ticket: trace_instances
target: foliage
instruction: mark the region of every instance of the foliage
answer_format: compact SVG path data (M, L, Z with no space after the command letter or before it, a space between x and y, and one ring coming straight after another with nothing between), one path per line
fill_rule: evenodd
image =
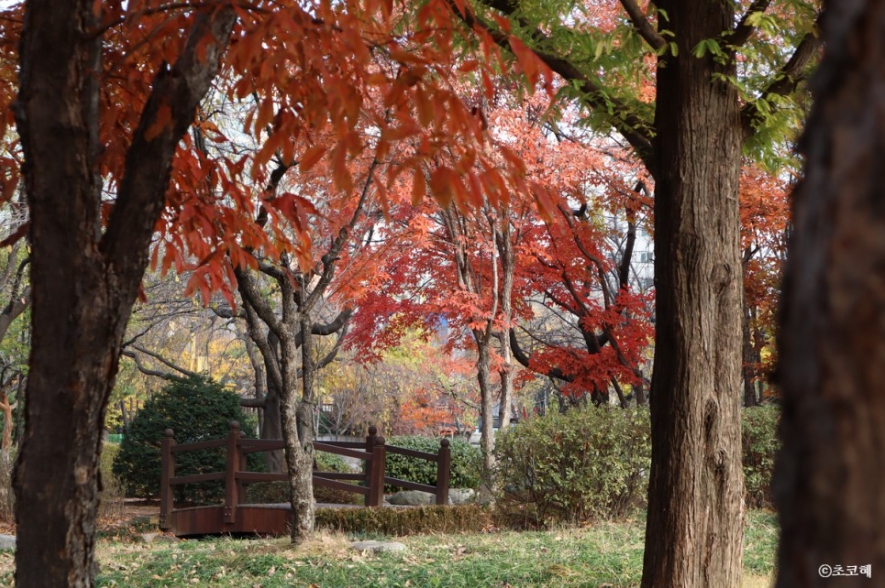
M121 449L120 444L116 443L104 443L102 449L99 465L101 485L102 490L100 496L100 517L113 517L118 518L122 516L124 508L124 492L122 484L119 478L113 471L113 464Z
M553 521L584 522L592 519L624 516L645 491L651 455L649 418L647 410L635 408L591 407L571 409L565 414L554 413L531 419L498 434L495 450L497 461L497 484L500 493L498 504L510 516L524 519L526 523L541 526Z
M246 489L246 502L254 504L264 504L285 503L289 502L289 483L284 481L276 481L251 484ZM319 503L344 504L363 504L363 499L361 495L341 490L314 485L314 498ZM346 461L340 456L324 452L316 452L315 461L318 471L349 473L353 471Z
M450 444L451 456L451 469L450 488L477 488L480 480L480 450L463 440L452 440ZM435 485L437 481L437 464L431 461L395 454L388 452L386 456L386 476L429 485ZM416 436L395 436L387 439L385 444L413 450L436 454L440 447L440 439ZM393 487L387 486L385 491L393 491Z
M438 532L397 538L408 547L406 552L365 557L353 553L348 535L324 532L295 551L281 539L249 540L223 538L135 546L129 543L100 541L97 548L101 570L96 586L165 586L206 585L237 588L259 584L264 588L284 588L314 584L326 588L347 588L361 586L429 588L433 587L464 588L507 586L514 588L576 588L603 586L624 588L639 585L643 556L644 516L626 522L597 524L589 527L538 532L492 531L464 533ZM778 530L774 516L752 510L747 517L744 546L744 588L758 588L771 585ZM475 507L459 511L464 519L488 520L488 512ZM11 557L0 561L0 584L11 584ZM340 509L320 511L319 517L347 515ZM384 539L368 530L356 532L360 536ZM426 519L435 509L428 507Z
M224 438L229 433L229 423L235 420L241 423L241 430L251 437L254 429L250 418L241 410L239 397L206 378L193 377L169 384L145 404L133 421L113 465L113 473L119 477L129 496L149 497L158 495L161 464L160 444L165 429L173 429L176 443L180 444ZM226 463L225 449L211 449L176 454L176 476L223 471ZM215 501L224 494L221 481L176 488L176 499L196 503ZM251 454L249 466L254 470L260 467L260 458Z
M745 496L748 504L757 507L770 507L772 503L771 483L775 459L779 446L777 435L777 427L780 416L780 408L772 403L763 405L742 409L742 444Z
M493 526L494 518L492 512L484 507L473 504L452 506L439 506L433 505L407 508L355 509L317 509L317 527L348 533L375 534L401 536L423 534L480 532Z

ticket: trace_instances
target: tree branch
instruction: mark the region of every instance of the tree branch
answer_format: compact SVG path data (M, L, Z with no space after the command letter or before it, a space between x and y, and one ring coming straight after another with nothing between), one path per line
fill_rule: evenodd
M222 54L226 50L237 15L230 5L212 5L198 12L181 54L172 69L163 64L153 81L153 89L146 103L126 156L124 171L116 203L110 217L107 230L101 239L100 248L106 255L109 266L119 273L121 283L139 285L147 260L146 251L152 237L157 219L164 206L164 197L169 181L172 159L179 142L193 121L198 106L219 70Z
M748 8L746 12L730 35L726 40L727 44L734 48L741 47L750 37L757 28L748 22L754 15L762 13L768 8L771 0L755 0Z
M667 44L666 40L655 29L651 24L635 0L619 0L628 14L637 32L654 50L659 51L664 48Z
M608 119L613 128L625 138L635 151L652 176L656 175L652 135L649 131L649 123L636 114L621 101L611 96L601 85L568 60L544 51L533 49L538 58L553 71L569 82L574 83L583 94L582 101L585 105L595 110L612 113ZM454 14L470 28L486 32L498 46L510 50L509 36L493 28L477 16L469 7L463 15L451 0L449 5ZM486 4L509 17L514 15L515 7L505 0L494 0ZM531 33L531 38L538 44L544 44L550 40L540 29L535 28ZM523 20L520 25L527 26Z
M574 381L573 377L562 372L561 368L550 368L546 371L538 370L536 366L531 366L531 358L519 345L514 329L510 329L509 332L510 345L513 356L520 364L536 373L562 381L570 383Z
M748 103L741 109L741 118L743 130L743 137L745 141L754 134L756 125L762 117L758 104L762 100L769 102L772 97L779 96L785 96L793 92L805 78L804 71L811 60L821 50L822 44L818 29L819 17L815 24L815 30L806 34L795 50L791 57L765 89L757 100ZM772 104L768 110L773 111L777 110L776 106Z

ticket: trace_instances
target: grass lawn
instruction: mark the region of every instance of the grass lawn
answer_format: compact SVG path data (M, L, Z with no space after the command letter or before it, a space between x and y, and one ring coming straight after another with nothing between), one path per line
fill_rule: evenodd
M349 547L350 536L322 532L311 543L294 550L285 539L239 540L224 538L148 544L99 541L98 552L100 570L97 587L141 587L228 586L240 588L309 587L329 588L422 587L468 588L491 587L637 587L641 576L644 520L638 519L622 523L602 523L586 528L567 528L543 532L513 532L405 537L396 540L407 545L407 552L372 555L353 552ZM775 515L756 511L749 513L744 552L745 588L764 588L771 584L777 536ZM12 585L12 556L8 552L0 555L0 585Z

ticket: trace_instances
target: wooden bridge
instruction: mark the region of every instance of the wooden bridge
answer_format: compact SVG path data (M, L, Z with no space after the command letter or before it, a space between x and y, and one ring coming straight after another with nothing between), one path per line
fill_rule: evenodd
M227 438L186 444L176 444L173 431L166 429L161 444L160 528L180 536L215 534L234 534L286 535L291 524L291 506L287 504L247 504L243 502L248 484L288 480L287 474L248 471L246 455L253 453L284 450L284 440L245 439L237 421L232 421ZM450 476L450 448L448 439L441 439L439 454L434 454L386 445L384 438L377 435L377 428L372 426L364 442L314 442L314 450L362 460L365 464L362 473L345 473L314 470L313 484L363 495L365 507L380 507L384 505L384 485L433 493L437 504L447 504ZM386 456L389 452L437 463L437 485L433 486L385 476ZM220 448L226 449L226 471L182 476L175 476L175 456L181 453ZM173 487L212 481L224 481L224 503L216 505L176 508L173 502ZM333 505L344 508L350 505Z

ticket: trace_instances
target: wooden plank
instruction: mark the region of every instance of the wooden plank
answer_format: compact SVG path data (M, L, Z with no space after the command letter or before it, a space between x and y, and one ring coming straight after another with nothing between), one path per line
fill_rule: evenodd
M198 475L180 476L170 478L169 483L171 485L177 485L202 482L221 480L225 480L226 472L215 472L217 473L196 474Z
M323 477L327 479L344 480L363 481L366 477L361 473L344 473L314 470L314 475Z
M370 452L364 451L360 451L336 447L325 443L315 442L313 447L317 451L322 451L343 456L366 460L371 459L372 455Z
M313 479L314 485L332 488L345 491L363 495L369 495L369 488L332 480L314 475Z
M383 482L387 485L391 485L399 487L427 492L432 494L436 494L436 487L434 486L423 484L413 482L390 477L385 477Z
M221 448L225 446L227 442L227 438L220 439L186 444L178 444L170 448L172 453L178 453L195 451L204 449Z
M272 451L284 449L285 445L283 440L271 440L249 439L241 439L239 444L243 453L251 453L267 451Z
M387 453L392 454L397 454L426 460L434 462L438 462L438 455L409 449L392 446L387 446Z
M366 442L344 441L321 441L321 443L328 445L332 445L338 447L348 448L359 449L365 450L366 446Z
M287 474L283 473L259 472L238 471L236 474L237 479L250 482L260 482L283 481L289 480Z

